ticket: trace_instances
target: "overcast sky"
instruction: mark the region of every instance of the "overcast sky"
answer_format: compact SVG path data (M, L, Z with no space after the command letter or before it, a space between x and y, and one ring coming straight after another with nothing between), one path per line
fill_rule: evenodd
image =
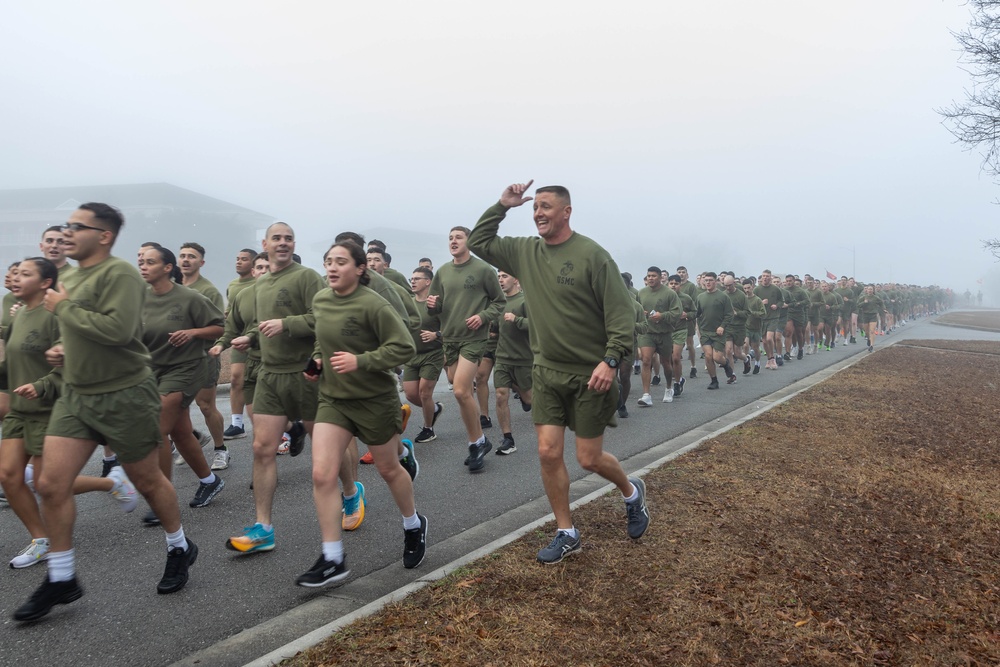
M6 2L0 18L0 156L0 189L166 181L290 221L304 242L324 240L338 230L391 227L439 232L443 243L435 264L447 260L446 231L455 224L471 225L511 181L567 185L574 197L573 226L611 249L623 270L641 273L649 264L703 270L854 273L863 280L946 285L962 292L999 271L979 240L997 237L1000 188L979 172L979 158L956 146L934 110L962 97L967 82L950 31L965 27L969 13L957 0L634 2L472 2L283 3L239 2ZM533 234L528 206L511 214L503 233ZM304 256L326 249L299 245Z

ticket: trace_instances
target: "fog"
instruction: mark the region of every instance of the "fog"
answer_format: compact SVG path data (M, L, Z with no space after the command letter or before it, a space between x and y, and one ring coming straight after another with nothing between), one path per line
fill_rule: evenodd
M980 173L978 157L955 144L934 110L962 96L969 83L949 31L964 28L969 12L956 1L802 2L625 3L561 2L387 2L377 3L152 2L6 3L1 24L0 189L165 182L237 204L294 225L304 261L316 267L330 237L344 229L378 232L404 273L419 259L413 243L393 243L393 229L438 235L435 266L449 259L444 241L451 225L471 225L510 182L566 185L574 195L573 227L608 247L623 269L639 275L650 265L710 270L853 274L863 281L934 284L1000 297L1000 269L979 241L998 236L998 186ZM529 206L511 213L502 233L533 234ZM211 237L204 245L223 248L227 272L239 244Z

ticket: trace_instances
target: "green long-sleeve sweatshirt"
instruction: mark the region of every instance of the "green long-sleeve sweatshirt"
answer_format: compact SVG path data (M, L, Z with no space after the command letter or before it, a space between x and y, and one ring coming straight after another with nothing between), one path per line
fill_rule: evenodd
M237 293L229 305L229 312L226 318L223 334L216 340L215 345L220 345L225 349L229 348L233 339L244 335L248 335L256 320L255 310L256 302L255 283ZM247 353L248 358L256 361L260 360L260 349L255 336L251 336L253 343Z
M748 316L748 306L746 296L741 289L737 288L733 292L725 291L731 302L734 310L733 325L737 327L745 327Z
M517 366L531 366L533 356L531 350L529 330L529 320L523 290L507 297L504 315L511 312L514 316L514 320L509 322L502 316L499 325L499 337L495 355L497 362Z
M29 310L26 306L18 310L4 334L5 346L5 359L2 372L6 377L7 386L11 389L31 383L38 395L38 399L27 399L11 392L11 409L22 414L41 415L49 413L62 385L61 368L53 368L45 358L45 352L60 339L57 317L39 305Z
M502 315L506 300L500 287L496 272L489 264L475 257L461 264L449 263L441 267L433 277L429 293L438 296L438 302L432 312L440 314L442 334L445 342L487 340L489 335L489 323L497 321ZM484 324L477 330L470 329L466 324L466 319L479 314Z
M352 400L396 393L396 376L389 370L413 358L415 350L411 335L403 321L387 301L369 288L359 285L350 295L338 296L331 288L325 288L314 296L311 309L315 316L316 338L312 357L321 359L323 367L320 382L320 393L334 399ZM342 351L357 355L358 371L340 374L332 369L330 359L334 353Z
M315 322L311 307L315 295L325 287L323 278L313 270L294 263L276 273L272 272L259 277L255 288L257 320L248 335L259 344L263 369L271 372L282 373L301 371L312 353L315 341L314 326ZM283 333L269 338L258 331L259 322L281 318L283 326Z
M226 294L226 307L224 313L227 317L229 312L233 307L236 298L239 293L255 284L256 278L249 274L248 276L235 279L231 281L227 287Z
M548 245L539 237L498 237L499 226L508 209L498 203L485 211L467 241L472 251L519 280L524 290L527 307L530 313L529 330L535 365L577 375L589 376L604 357L609 356L619 361L632 352L634 342L635 314L632 304L635 300L627 290L618 267L607 251L588 237L575 233L562 244Z
M780 309L784 301L784 298L781 289L773 283L769 286L759 285L754 288L753 293L764 302L766 313L764 319L765 321L779 318L780 314ZM778 309L772 309L773 305L778 305Z
M652 333L665 334L672 334L673 329L677 326L681 312L681 302L676 292L666 286L662 285L655 289L648 286L641 288L636 297L643 309L648 319L648 331ZM662 314L659 321L655 321L649 316L652 311Z
M158 295L151 291L147 294L143 310L143 341L150 353L152 368L159 369L206 358L204 341L196 339L183 346L174 346L168 338L175 331L225 325L221 310L207 298L195 290L175 283L168 292Z
M733 319L733 310L732 303L727 294L721 291L717 290L712 292L706 291L700 293L696 299L697 315L698 326L700 331L713 336L717 335L716 330L721 326L726 331L731 327Z
M150 375L149 354L142 342L142 313L147 287L136 268L118 257L109 257L96 265L77 269L71 285L66 285L70 298L58 303L56 309L65 357L63 373L63 380L79 394L101 394L136 386Z

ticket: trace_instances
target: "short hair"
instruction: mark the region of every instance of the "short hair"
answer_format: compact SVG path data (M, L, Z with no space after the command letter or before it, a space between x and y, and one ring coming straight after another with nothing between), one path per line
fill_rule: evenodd
M662 273L660 268L655 266L650 266L647 270L646 274L653 273L660 274Z
M391 264L391 259L392 261L391 255L383 250L383 257L384 261L387 265Z
M63 227L60 225L52 225L47 228L43 231L42 238L47 234L51 232L57 232L61 235L63 232Z
M205 249L201 244L194 242L186 242L181 245L180 249L182 250L186 248L195 249L201 256L203 260L206 254Z
M423 266L417 266L411 273L420 273L424 275L429 280L433 279L433 271L427 267Z
M242 253L246 253L250 255L252 260L256 258L258 254L259 253L255 250L248 248L244 248L240 250L238 254Z
M335 244L350 240L360 247L364 247L364 237L356 232L346 231L338 234L335 238Z
M563 186L557 185L553 185L549 186L544 186L536 189L536 194L549 193L555 194L556 196L565 201L566 205L571 205L571 198L569 190Z
M771 275L772 273L773 272L769 269L765 269L762 271L762 275L766 275L764 274Z
M428 262L433 264L433 262L430 258L426 257L423 257L418 260L418 264L422 263L423 262Z
M8 267L8 271L18 267L20 265L20 261L16 261L11 263Z
M141 244L140 248L160 248L162 247L160 243L153 241L148 241Z
M58 278L58 268L51 261L46 258L40 257L29 257L19 263L19 265L25 262L33 262L36 266L43 282L45 279L51 280L50 288L56 290Z
M673 281L679 283L681 282L681 277L677 274L673 274L669 276L668 277L668 282Z
M678 266L676 270L678 273L683 270L683 271L687 271L687 268L684 266Z
M471 235L471 230L467 227L458 225L460 226L455 226L450 229L449 232L462 231L467 237Z
M281 225L289 228L292 232L294 237L294 230L291 225L283 221L275 221L269 225L266 229L265 234L265 238L269 235L272 228L277 225Z
M95 219L109 226L112 233L116 238L125 223L124 217L120 210L113 206L104 203L94 202L90 202L79 205L78 210L83 210L91 212Z
M373 239L368 242L369 247L373 246L377 246L384 252L387 247L385 243L378 239Z
M702 274L703 279L704 278L708 278L717 279L717 274L714 272L709 271Z
M384 250L376 246L369 246L365 254L376 254L382 257L383 262L385 258L385 254Z
M269 256L267 252L263 251L264 252L257 253L255 259L254 257L254 261L260 260L262 259L265 261L269 261Z
M745 278L742 282L743 285L753 285L755 284L753 279L751 278Z
M301 264L301 257L297 253L293 253L292 256L293 262L298 263L296 264Z

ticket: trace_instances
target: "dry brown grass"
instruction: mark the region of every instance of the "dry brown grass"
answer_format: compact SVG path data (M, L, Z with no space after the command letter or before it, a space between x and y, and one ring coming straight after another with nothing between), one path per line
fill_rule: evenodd
M994 310L989 310L985 311L972 311L950 312L944 314L936 318L938 322L960 326L972 327L996 331L1000 331L1000 311Z
M646 476L653 525L640 543L625 538L622 501L613 494L574 512L585 541L582 553L555 566L536 565L534 556L553 531L541 530L350 626L288 663L295 665L761 665L1000 665L1000 456L996 432L1000 344L954 343L930 354L923 348L897 346L881 351L749 423Z

